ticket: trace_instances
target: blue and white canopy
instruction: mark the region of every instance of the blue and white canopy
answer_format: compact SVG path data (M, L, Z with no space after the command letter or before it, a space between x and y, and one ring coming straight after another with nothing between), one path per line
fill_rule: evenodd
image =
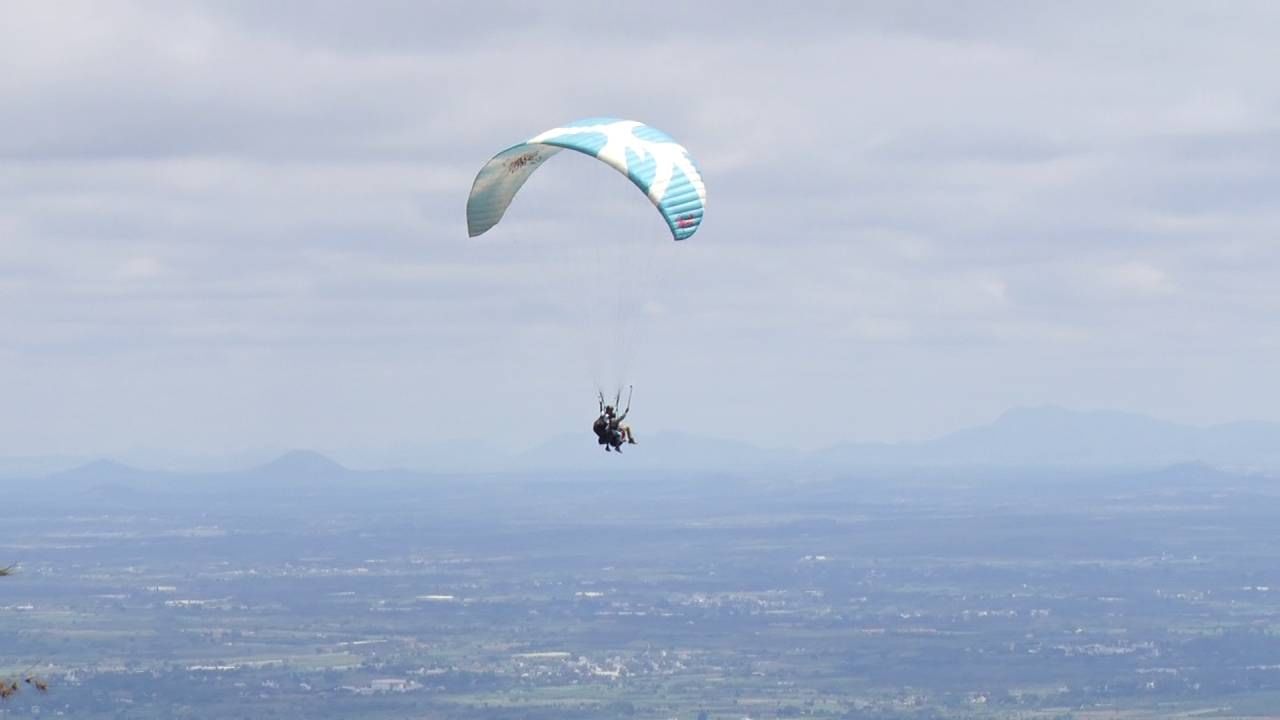
M661 131L638 122L609 118L590 118L549 130L497 154L481 169L474 182L467 204L468 233L472 238L486 232L500 221L515 195L532 173L548 159L564 149L571 149L599 159L625 175L646 194L665 219L676 241L693 235L701 223L706 199L705 187L696 165L685 148Z

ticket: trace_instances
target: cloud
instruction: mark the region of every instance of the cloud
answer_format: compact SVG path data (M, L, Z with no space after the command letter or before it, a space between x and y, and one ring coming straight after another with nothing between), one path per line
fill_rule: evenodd
M135 257L127 260L119 266L118 275L125 280L140 281L156 278L163 275L165 269L162 263L154 257Z
M641 7L514 3L483 9L451 3L17 3L1 29L0 186L0 385L23 411L1 423L3 452L131 446L380 445L493 434L494 413L547 432L581 426L612 328L584 321L584 308L617 304L612 284L633 274L599 264L596 248L663 239L666 228L623 177L567 153L533 177L492 235L468 242L461 213L473 173L497 150L576 116L632 116L666 129L695 151L710 189L707 222L692 242L652 247L648 283L622 293L644 338L630 367L644 392L638 423L776 442L913 437L984 419L1018 402L1123 405L1188 421L1272 416L1280 394L1248 385L1280 351L1267 341L1280 303L1276 151L1280 149L1272 5L1239 3L1228 14L1196 3L1011 7L1003 3L647 4Z
M1101 283L1107 287L1125 293L1129 293L1141 296L1161 296L1176 292L1176 286L1164 271L1152 266L1138 261L1098 268L1097 275Z

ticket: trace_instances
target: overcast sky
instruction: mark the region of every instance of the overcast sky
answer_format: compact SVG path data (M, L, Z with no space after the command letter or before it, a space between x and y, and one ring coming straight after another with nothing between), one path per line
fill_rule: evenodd
M9 2L0 32L0 454L110 453L141 446L214 453L262 445L340 450L418 445L503 434L512 445L588 428L595 408L591 346L605 342L579 310L599 289L592 244L652 242L652 270L634 292L637 431L678 430L787 446L930 437L1029 403L1131 410L1195 424L1280 417L1280 106L1280 4L1256 3L740 3ZM657 214L624 178L584 157L563 154L536 173L497 229L468 240L463 209L474 173L496 151L564 121L597 114L638 119L664 129L693 151L708 184L708 217L693 240L675 245Z

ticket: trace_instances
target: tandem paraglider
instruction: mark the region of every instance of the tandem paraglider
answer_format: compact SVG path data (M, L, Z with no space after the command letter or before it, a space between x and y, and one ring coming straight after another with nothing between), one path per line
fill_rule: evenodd
M631 397L631 388L629 388L626 408L619 414L616 409L619 405L621 393L616 394L612 404L606 404L603 393L598 393L599 415L593 425L593 430L597 438L598 444L604 446L606 451L613 451L621 453L623 444L637 444L630 426L623 423L630 411Z
M674 241L688 240L701 227L707 194L700 172L687 149L660 130L636 121L610 118L589 118L553 128L498 153L481 168L473 183L466 208L469 237L479 236L498 224L522 186L536 170L562 150L569 149L600 160L629 178L649 199L666 224ZM610 336L615 339L615 375L608 382L596 379L599 415L592 426L598 441L608 451L621 453L623 444L637 444L630 427L623 423L630 413L631 387L628 383L626 409L620 409L624 380L619 358L627 353L622 319L634 312L639 301L626 297L619 283L610 309ZM619 266L636 264L619 250ZM596 305L610 304L603 298L592 298ZM600 278L607 274L598 266L595 273ZM606 397L613 397L613 403L606 403Z

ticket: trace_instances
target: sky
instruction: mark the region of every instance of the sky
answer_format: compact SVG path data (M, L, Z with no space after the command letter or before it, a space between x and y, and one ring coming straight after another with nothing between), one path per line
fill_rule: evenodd
M1028 404L1127 410L1196 425L1243 419L1280 420L1280 162L1279 5L1272 3L700 2L582 3L560 2L22 2L6 2L0 54L0 455L107 454L145 447L211 455L256 447L304 447L336 453L479 441L517 448L590 426L600 356L612 353L612 333L582 309L625 300L636 432L677 431L790 447L929 438ZM463 212L472 177L493 153L555 125L590 115L634 118L666 130L694 153L709 189L706 220L694 239L672 244L663 221L626 179L588 158L563 153L536 173L494 231L468 240ZM646 269L620 279L599 248L638 248Z

